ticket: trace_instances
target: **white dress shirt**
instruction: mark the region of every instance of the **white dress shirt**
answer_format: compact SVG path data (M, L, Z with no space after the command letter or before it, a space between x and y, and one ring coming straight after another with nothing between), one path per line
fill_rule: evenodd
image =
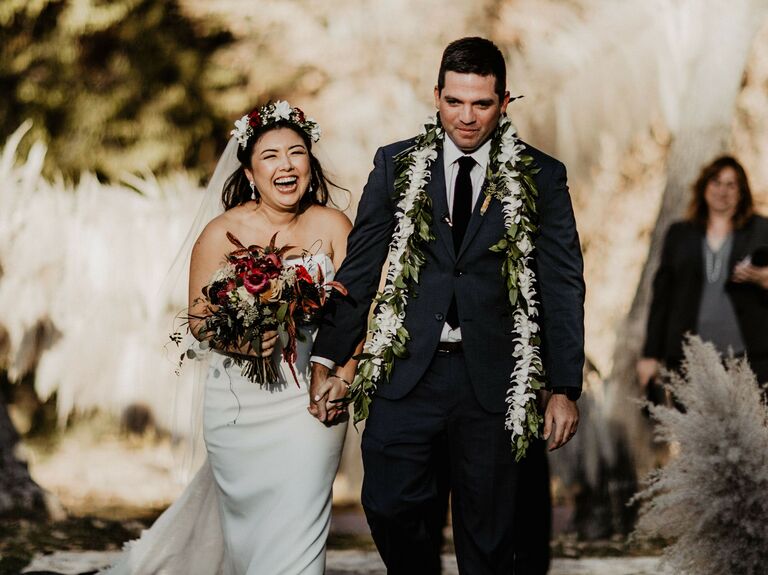
M443 152L443 165L445 177L447 202L449 209L449 216L452 217L455 185L459 169L458 159L466 155L472 157L476 163L470 173L472 184L472 206L476 205L482 189L489 160L491 143L490 139L470 154L464 154L449 137L444 137ZM457 342L462 340L460 327L452 330L448 324L444 323L442 329L440 341L445 342ZM311 356L310 361L324 365L331 369L335 368L335 363L331 360L317 356Z
M459 169L459 159L466 155L472 157L476 163L470 173L472 184L472 205L474 210L482 189L489 160L491 143L490 139L472 153L466 154L458 148L450 138L444 138L443 155L447 200L451 218L453 214L453 202L456 180ZM443 326L440 339L443 342L457 342L462 340L460 326L452 330L446 322Z

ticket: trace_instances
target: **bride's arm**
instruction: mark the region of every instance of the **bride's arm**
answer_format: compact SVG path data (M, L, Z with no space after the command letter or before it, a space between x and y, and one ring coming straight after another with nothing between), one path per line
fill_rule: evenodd
M189 328L194 337L200 341L210 338L201 334L206 315L210 315L211 309L203 294L203 289L209 282L214 272L225 263L225 257L232 247L226 237L226 231L217 218L208 224L196 241L191 255L189 280L188 301ZM265 332L260 352L252 350L247 342L238 347L232 346L218 351L235 355L246 355L267 357L271 355L277 340L277 331Z

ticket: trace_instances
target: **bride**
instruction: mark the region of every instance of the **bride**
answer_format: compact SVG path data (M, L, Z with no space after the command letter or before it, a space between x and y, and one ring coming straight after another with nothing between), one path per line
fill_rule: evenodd
M297 386L281 354L277 332L268 333L257 353L247 347L211 351L204 387L203 432L208 458L181 496L138 541L128 544L118 563L105 572L111 575L178 574L266 575L322 575L325 567L325 544L330 524L332 483L339 464L346 428L345 409L330 401L343 396L354 373L354 361L339 368L319 395L327 399L330 424L323 424L308 413L309 357L315 329L304 326L305 341L299 341L295 369L301 386ZM260 107L236 122L228 151L236 149L237 165L220 193L224 211L207 224L195 242L190 261L189 288L190 317L203 311L202 291L232 248L227 231L246 245L267 245L276 232L278 245L294 246L284 257L289 266L292 258L329 280L345 256L350 220L340 212L327 206L329 184L311 146L320 137L317 124L287 102L281 101ZM279 380L262 387L249 381L228 356L256 353L272 357L278 368ZM202 322L190 319L190 329L197 337ZM216 171L225 163L226 151Z

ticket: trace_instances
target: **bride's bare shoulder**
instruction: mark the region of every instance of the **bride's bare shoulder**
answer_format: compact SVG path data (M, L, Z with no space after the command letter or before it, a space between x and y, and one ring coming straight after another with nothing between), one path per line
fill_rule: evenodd
M196 247L201 246L216 246L229 245L229 241L226 236L228 232L236 236L241 225L241 215L238 208L234 208L217 216L208 223L198 237L196 243Z
M311 217L311 220L314 225L328 229L332 229L347 232L351 229L352 225L350 220L344 213L334 207L314 205L309 209L307 215Z

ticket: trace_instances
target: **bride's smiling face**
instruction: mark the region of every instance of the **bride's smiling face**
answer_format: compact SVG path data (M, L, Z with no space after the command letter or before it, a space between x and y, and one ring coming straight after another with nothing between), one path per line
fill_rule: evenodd
M262 202L275 209L294 211L301 198L307 190L310 182L311 172L309 153L303 139L296 132L289 128L277 128L262 135L253 147L250 170L246 169L246 174L255 185Z

